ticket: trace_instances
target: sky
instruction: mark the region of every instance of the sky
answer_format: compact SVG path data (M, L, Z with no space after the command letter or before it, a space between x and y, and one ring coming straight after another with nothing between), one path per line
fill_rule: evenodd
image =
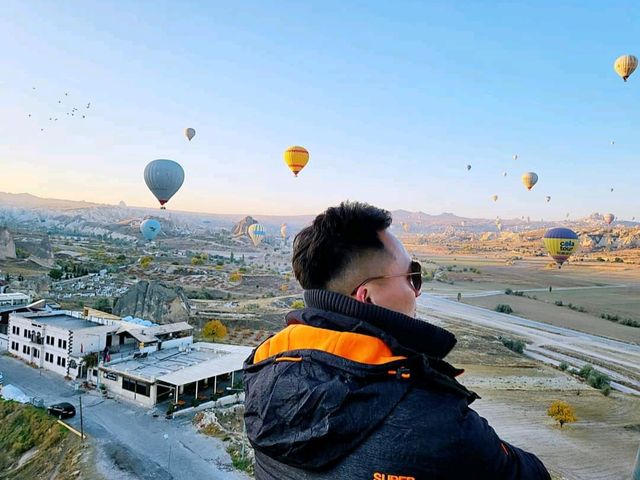
M314 214L345 199L365 201L384 208L485 217L577 218L595 212L613 212L620 218L640 217L638 153L640 149L640 71L625 84L612 69L617 55L640 54L640 2L564 1L497 2L459 1L242 1L165 2L161 1L60 2L4 0L0 20L0 191L68 199L151 207L158 204L143 182L145 164L160 157L178 161L186 171L185 183L168 205L169 209L218 213L277 214ZM310 162L296 179L283 163L282 152L290 145L302 145L310 151ZM535 171L541 179L530 193L521 185L520 176L527 171ZM189 143L183 134L185 127L196 128L196 137ZM65 115L76 106L78 115Z

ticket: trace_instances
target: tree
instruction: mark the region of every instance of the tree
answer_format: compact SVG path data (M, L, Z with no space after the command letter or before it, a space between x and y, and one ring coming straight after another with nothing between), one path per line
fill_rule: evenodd
M565 423L571 423L577 421L577 418L575 414L574 409L572 406L565 402L560 400L555 400L550 406L547 412L547 415L555 419L559 423L561 428L562 428Z
M242 274L238 271L234 271L236 272L232 272L229 277L229 281L234 282L240 282L242 279Z
M296 300L291 304L291 308L295 310L299 309L303 309L305 306L304 301L300 300Z
M149 256L145 256L141 258L139 262L141 267L144 269L148 268L151 264L153 261L153 257Z
M220 320L211 320L205 324L202 331L203 337L210 340L218 340L224 338L227 334L227 329L224 325Z
M51 279L55 280L59 280L62 278L63 274L62 270L56 269L52 269L49 271L49 275Z
M205 262L205 258L206 260L205 254L200 254L191 258L191 265L197 266L199 265L203 265Z
M111 313L112 312L112 308L108 299L106 298L100 298L94 303L93 308L107 313Z

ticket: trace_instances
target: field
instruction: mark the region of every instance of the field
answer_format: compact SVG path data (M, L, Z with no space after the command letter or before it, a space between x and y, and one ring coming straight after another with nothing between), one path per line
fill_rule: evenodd
M466 372L458 378L460 382L481 396L471 407L486 418L501 438L539 456L556 479L576 480L628 478L640 440L640 398L615 392L607 396L588 386L575 376L529 359L505 348L495 336L474 325L462 322L446 322L436 319L428 319L456 334L458 344L446 359ZM545 412L553 400L564 400L574 407L579 421L560 428Z

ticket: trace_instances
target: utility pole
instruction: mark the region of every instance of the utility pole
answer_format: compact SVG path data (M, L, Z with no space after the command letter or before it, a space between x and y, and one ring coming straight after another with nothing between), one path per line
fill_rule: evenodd
M82 395L79 396L80 415L80 419L81 435L81 441L84 442L83 423L83 416L82 399Z

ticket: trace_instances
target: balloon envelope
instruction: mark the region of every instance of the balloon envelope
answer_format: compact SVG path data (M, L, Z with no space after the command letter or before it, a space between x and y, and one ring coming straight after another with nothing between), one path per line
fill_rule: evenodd
M281 226L281 230L280 230L282 238L285 239L287 238L287 224L282 224Z
M150 190L158 200L161 205L167 203L172 196L179 190L183 183L185 175L182 167L176 162L172 160L159 159L151 162L147 165L144 171L144 180Z
M638 60L635 56L631 55L624 55L617 58L614 63L614 69L617 74L626 82L628 78L636 69L638 64Z
M142 222L140 226L140 230L144 238L150 241L154 240L161 231L161 224L157 220L153 219L147 219Z
M466 167L467 171L469 171L471 169L471 165L468 164Z
M522 182L527 189L531 190L538 180L538 177L536 173L532 172L525 172L522 176L521 178Z
M547 203L550 202L551 198L550 196L546 196L545 199Z
M549 254L556 262L560 267L577 249L579 244L577 234L570 229L562 227L549 229L543 236L544 244Z
M185 129L185 135L188 139L190 142L192 139L195 135L196 134L195 129L189 127Z
M298 146L291 146L285 150L284 155L284 160L286 164L293 173L297 177L298 173L307 165L309 158L309 153L304 147Z
M608 213L602 216L605 222L609 225L615 220L615 215L611 213Z
M260 245L264 239L266 233L262 225L257 223L249 226L247 231L249 236L253 243L256 247Z
M494 202L498 200L498 195L494 195L490 198L492 198Z
M512 156L513 160L517 160L518 159L518 155L516 154L515 154Z

